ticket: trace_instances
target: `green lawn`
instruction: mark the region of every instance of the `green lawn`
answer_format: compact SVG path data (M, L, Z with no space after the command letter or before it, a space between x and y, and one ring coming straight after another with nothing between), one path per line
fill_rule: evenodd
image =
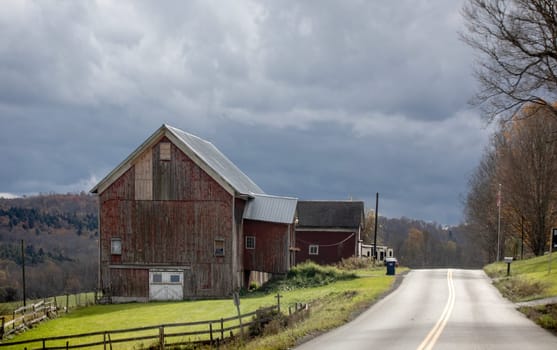
M557 296L557 253L553 253L552 256L543 256L520 261L515 261L511 263L511 276L507 278L507 264L503 262L487 265L484 269L489 276L494 279L494 284L501 292L506 297L514 302L531 300L550 297ZM550 304L531 307L521 307L519 310L539 325L544 328L557 333L557 304Z
M27 332L15 337L13 341L82 333L174 323L199 321L224 318L236 315L236 310L232 300L205 300L200 301L137 303L114 305L97 305L75 310L54 320L46 322ZM297 303L311 303L311 316L294 329L271 337L262 338L262 343L254 342L246 346L256 349L264 348L285 349L292 345L296 339L308 334L330 329L343 323L350 318L351 314L369 305L390 288L394 280L394 276L385 276L384 268L365 270L359 270L359 278L341 281L318 287L297 289L279 292L282 296L281 303L283 312L287 312L288 306ZM254 293L241 298L241 312L246 313L262 307L276 304L276 293L266 294ZM114 345L113 349L130 349L130 344L119 347Z
M519 260L511 262L511 276L507 279L507 264L503 262L495 263L486 266L484 269L489 276L495 280L496 286L510 289L510 295L506 295L505 289L502 289L503 294L514 301L522 301L548 297L557 296L557 253L553 253L551 259L551 270L548 255L524 260Z

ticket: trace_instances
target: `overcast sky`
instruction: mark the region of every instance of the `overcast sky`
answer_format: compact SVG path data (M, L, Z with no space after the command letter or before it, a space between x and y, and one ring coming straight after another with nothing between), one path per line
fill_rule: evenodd
M380 215L421 219L447 225L462 222L462 197L466 194L468 178L477 164L489 136L485 124L467 103L477 87L472 75L474 54L459 38L457 32L463 28L459 11L463 1L431 0L363 1L99 1L5 1L0 8L0 193L23 195L40 193L88 191L164 122L211 141L269 194L293 196L303 199L365 199L367 209L375 207L375 192L380 192Z

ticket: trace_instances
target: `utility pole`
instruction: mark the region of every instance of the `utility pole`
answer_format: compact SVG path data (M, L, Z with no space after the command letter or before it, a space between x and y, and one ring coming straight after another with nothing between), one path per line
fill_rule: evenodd
M498 189L497 200L498 214L498 218L497 239L497 256L496 261L499 262L500 260L500 244L501 246L500 237L501 216L501 184L499 184Z
M24 240L21 240L21 246L22 266L22 277L23 297L23 305L26 306L26 289L25 266L25 257L24 244Z
M374 238L374 244L373 253L374 265L376 264L377 256L377 238L378 218L378 208L379 198L379 194L377 191L376 195L376 199L375 216Z
M522 214L521 219L521 260L523 260L524 246L524 217Z

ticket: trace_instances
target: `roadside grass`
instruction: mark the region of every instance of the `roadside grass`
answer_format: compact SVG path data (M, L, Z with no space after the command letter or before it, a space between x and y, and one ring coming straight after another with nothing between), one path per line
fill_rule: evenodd
M551 273L548 273L549 265L548 261L548 256L535 257L530 259L513 261L511 264L511 275L507 278L507 264L503 262L495 263L485 266L484 270L494 281L495 286L499 289L504 296L515 302L524 301L555 296L557 296L557 254L553 254L551 262Z
M552 304L548 305L544 305L531 307L520 307L519 310L529 318L542 327L551 331L557 335L557 304Z
M241 313L251 312L259 308L276 304L277 291L281 296L281 309L283 313L288 313L288 306L297 303L310 303L312 312L308 318L290 329L277 329L278 333L258 338L241 346L247 349L285 349L295 344L297 340L308 335L317 334L340 325L348 320L356 313L369 306L390 288L395 280L393 276L385 276L385 268L365 269L359 270L355 273L336 270L321 270L311 265L294 272L292 284L277 281L273 288L256 290L241 297ZM110 305L98 305L77 309L56 319L43 323L13 339L13 341L42 338L64 335L183 322L190 322L224 318L236 315L236 309L231 299L193 301L137 303ZM113 349L128 349L133 346L128 344L113 345ZM150 344L135 343L132 348L141 349ZM335 279L328 279L332 274L337 274ZM230 349L237 348L239 344L234 344ZM398 269L399 273L405 269ZM303 275L307 276L304 282Z
M557 254L551 257L551 264L548 256L537 257L525 260L512 261L511 266L511 276L507 276L507 264L503 262L491 264L484 267L484 271L493 279L494 284L504 296L514 302L527 301L544 298L557 296ZM550 304L531 307L526 306L518 308L520 311L535 322L542 327L557 333L557 304Z
M394 276L385 276L384 268L377 268L373 270L364 270L365 276L350 280L341 281L325 286L310 288L289 292L282 292L289 301L299 300L311 303L310 316L293 327L274 330L276 334L266 334L245 344L230 344L220 349L259 349L278 350L291 348L304 338L310 338L346 323L375 302L382 295L390 289L394 282Z

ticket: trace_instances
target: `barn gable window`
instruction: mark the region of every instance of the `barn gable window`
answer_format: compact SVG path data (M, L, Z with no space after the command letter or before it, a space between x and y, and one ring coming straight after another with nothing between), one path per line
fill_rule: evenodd
M246 236L245 241L245 248L248 249L255 249L255 236Z
M214 255L218 257L220 256L224 256L225 254L224 243L224 239L215 239L214 244Z
M309 245L309 255L318 255L319 251L319 246L317 245Z
M121 250L122 252L121 245L121 239L119 238L112 238L111 241L111 254L116 255L121 255Z
M171 160L171 144L168 142L162 142L164 143L160 143L160 147L159 149L160 153L159 156L160 160L168 161Z

